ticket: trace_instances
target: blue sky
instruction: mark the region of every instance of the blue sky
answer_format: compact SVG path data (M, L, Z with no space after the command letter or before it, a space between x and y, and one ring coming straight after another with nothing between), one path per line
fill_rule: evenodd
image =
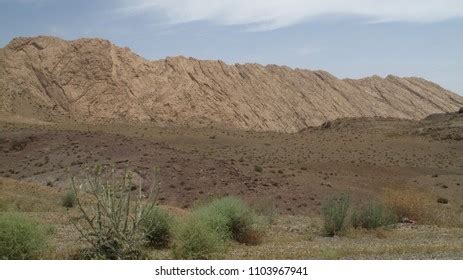
M309 69L323 69L341 78L347 77L356 78L374 75L420 76L435 82L459 94L463 94L463 1L459 0L350 0L253 0L225 0L221 1L191 0L117 0L113 1L93 0L74 1L60 0L0 0L0 46L6 45L12 38L19 36L52 35L68 39L84 37L99 37L111 40L117 45L130 47L133 51L148 59L158 59L168 56L183 55L203 59L219 59L229 63L257 62L263 64L276 64Z

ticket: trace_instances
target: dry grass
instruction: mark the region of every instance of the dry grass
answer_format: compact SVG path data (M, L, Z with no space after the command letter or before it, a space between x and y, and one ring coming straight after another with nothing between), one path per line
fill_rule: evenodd
M65 208L61 208L62 194L55 189L41 186L35 184L23 182L5 178L0 178L0 211L9 211L32 212L54 212L56 211L65 212Z
M349 229L343 237L330 238L322 236L323 228L323 221L318 217L294 216L279 216L269 229L261 244L254 246L247 246L243 244L233 243L224 259L461 259L463 250L463 228L446 227L441 220L440 226L419 225L403 225L388 229L369 230L357 229ZM79 241L78 235L70 222L68 213L72 214L76 209L67 210L60 204L63 193L51 188L13 180L0 178L0 201L4 202L4 206L16 211L26 212L25 214L46 224L53 225L54 231L51 242L52 249L43 257L50 259L69 259L74 257L85 244ZM147 254L150 259L168 259L172 257L170 250L150 250ZM448 205L439 205L429 193L430 201L434 208L459 214ZM419 210L422 204L417 198L414 202L418 206L406 213L417 213L426 218L427 210ZM188 212L177 208L178 216L188 216ZM406 191L410 196L414 193Z
M384 192L383 198L385 205L391 208L397 214L399 218L408 218L417 222L423 223L427 223L432 222L434 218L432 213L435 207L433 201L433 197L428 193L418 191L409 189L398 190L394 189L389 189Z
M75 214L75 209L68 210L61 205L64 192L61 192L57 189L26 182L18 181L0 177L0 212L5 211L19 212L24 213L25 216L30 217L44 224L52 227L53 233L50 237L50 250L42 257L46 259L70 259L84 244L79 241L78 234L70 222L69 217Z
M425 224L452 227L462 227L463 225L462 213L457 209L437 203L437 198L428 192L411 189L404 189L400 190L396 189L387 189L384 193L383 199L386 206L390 207L396 214L400 218L407 218L421 224Z
M263 244L255 247L249 247L235 244L225 258L238 259L462 259L463 242L461 238L463 233L462 229L456 228L451 229L433 226L419 225L404 225L390 229L367 230L361 229L357 230L349 229L344 236L333 238L321 236L323 223L317 218L286 216L281 216L270 231L269 236L264 240ZM309 223L312 228L306 228Z

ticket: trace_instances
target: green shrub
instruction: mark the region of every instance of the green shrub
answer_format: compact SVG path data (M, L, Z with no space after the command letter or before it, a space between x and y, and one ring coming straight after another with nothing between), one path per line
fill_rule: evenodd
M74 192L75 191L68 191L64 196L62 200L62 206L66 208L73 208L75 206L76 200L76 196Z
M261 166L257 165L254 166L254 171L261 173L263 170L263 168Z
M359 210L353 212L352 217L352 224L354 228L361 227L367 229L375 229L381 227L389 226L397 222L398 220L397 216L393 212L393 211L387 208L380 204L374 204L372 203L364 207Z
M234 240L241 243L250 244L257 244L261 241L264 231L264 224L262 220L248 205L238 198L229 197L215 200L194 210L190 217L176 226L174 232L173 254L175 258L186 259L209 259L220 258L224 253L230 240Z
M243 200L233 197L228 197L215 200L208 205L196 210L196 214L202 217L212 229L216 230L220 235L244 244L256 244L261 241L263 234L263 221Z
M343 194L339 196L331 198L327 200L323 203L321 208L324 221L324 231L327 236L334 236L340 233L344 229L347 216L350 204L349 196Z
M179 259L195 260L202 259L204 260L209 259L216 259L221 258L225 251L227 246L223 236L221 236L219 231L212 230L210 226L209 221L205 221L202 216L193 215L186 220L176 225L174 232L174 241L172 250L174 258Z
M148 242L149 246L159 249L168 247L170 243L172 238L172 234L173 216L169 214L166 210L156 207L146 215L145 219L142 222L145 232L145 236Z
M39 224L19 214L13 213L0 213L0 259L22 260L25 259L34 259L39 258L41 253L47 248L47 234L45 229Z

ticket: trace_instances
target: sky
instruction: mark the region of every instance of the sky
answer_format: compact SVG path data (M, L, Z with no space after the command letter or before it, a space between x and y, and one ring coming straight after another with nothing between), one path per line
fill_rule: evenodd
M83 0L79 1L57 0L0 0L0 46L5 46L13 37L24 36L50 35L68 39L95 37L107 39L120 46L129 48L136 53L150 60L179 55L201 59L223 60L228 63L252 63L286 65L295 68L327 71L341 78L358 78L375 75L419 76L435 82L463 96L463 0L252 0L130 0Z

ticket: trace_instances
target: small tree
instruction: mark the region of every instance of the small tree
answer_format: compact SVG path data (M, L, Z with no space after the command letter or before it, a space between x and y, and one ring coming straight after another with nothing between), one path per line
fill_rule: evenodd
M93 174L87 174L87 185L76 186L74 178L72 180L72 186L76 199L76 203L80 213L79 221L73 223L83 238L92 246L92 257L114 259L132 259L141 257L141 249L145 242L145 232L142 223L156 206L158 189L154 182L145 195L142 191L142 185L134 186L132 182L132 173L125 171L122 176L118 176L114 166L109 171L97 165ZM82 192L88 194L84 199Z

